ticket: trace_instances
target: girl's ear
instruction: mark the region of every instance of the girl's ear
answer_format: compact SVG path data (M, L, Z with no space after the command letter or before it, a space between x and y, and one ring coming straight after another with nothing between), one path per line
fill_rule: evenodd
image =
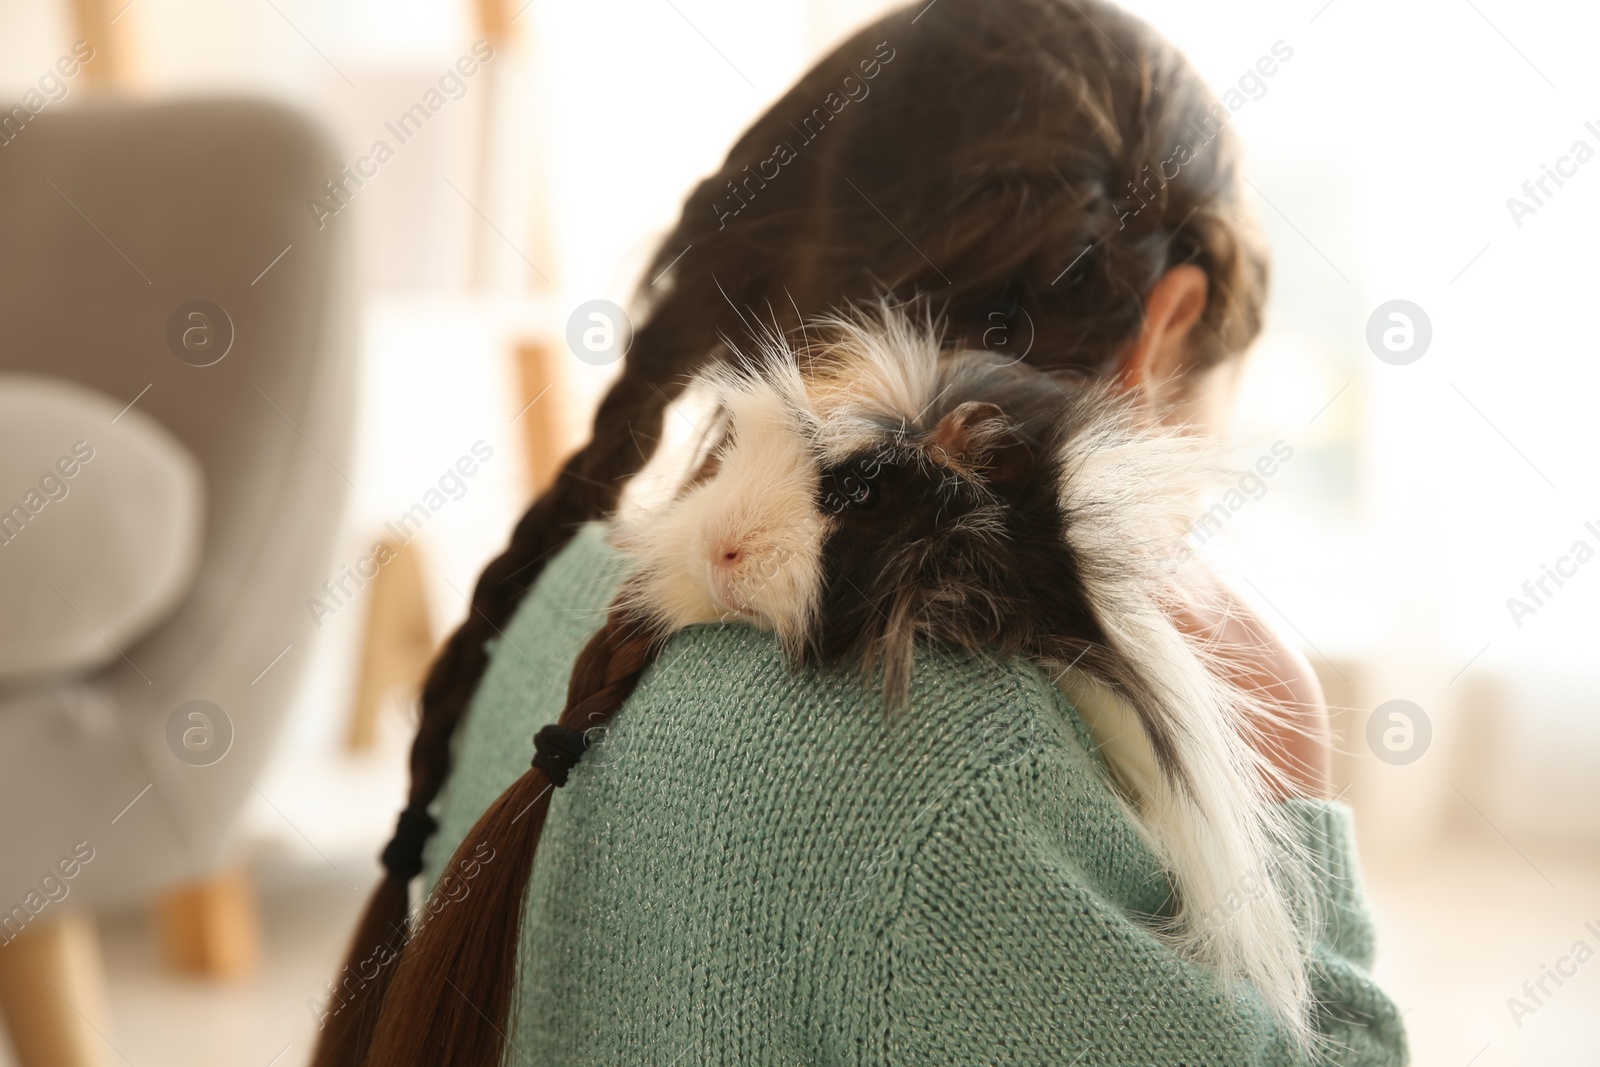
M1145 301L1143 327L1124 355L1117 378L1125 388L1136 393L1152 409L1158 412L1171 405L1173 387L1187 370L1192 358L1191 333L1205 311L1209 294L1209 282L1204 270L1186 262L1168 270L1151 290Z

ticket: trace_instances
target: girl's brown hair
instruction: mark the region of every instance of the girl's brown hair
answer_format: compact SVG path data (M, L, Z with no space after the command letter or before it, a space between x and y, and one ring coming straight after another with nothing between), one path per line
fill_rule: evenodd
M552 789L565 774L560 748L619 709L653 655L655 644L626 615L615 612L578 658L557 733L541 737L541 765L525 773L481 818L450 864L477 864L468 895L408 931L408 891L434 823L427 811L450 771L450 741L488 664L485 642L502 630L549 558L584 524L612 512L623 485L645 462L634 442L657 439L666 407L700 366L756 342L755 319L789 330L818 314L880 298L929 298L948 324L947 344L1010 352L1045 370L1088 376L1110 375L1141 328L1146 293L1175 264L1196 263L1209 279L1208 301L1195 334L1194 365L1207 366L1243 349L1259 331L1267 262L1240 200L1237 153L1224 110L1179 53L1144 24L1100 0L920 0L861 31L824 58L738 140L717 172L696 187L645 276L662 280L640 293L643 316L620 375L600 405L591 436L519 522L506 551L483 571L466 620L446 644L425 682L407 809L383 858L387 873L362 918L313 1063L318 1067L498 1064L511 1026L523 897Z

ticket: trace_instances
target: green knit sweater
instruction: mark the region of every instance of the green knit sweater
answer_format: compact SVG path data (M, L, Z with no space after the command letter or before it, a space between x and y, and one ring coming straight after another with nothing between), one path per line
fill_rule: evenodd
M1055 1067L1284 1064L1301 1062L1253 989L1228 992L1151 936L1148 917L1162 912L1169 884L1110 792L1078 716L1035 667L930 652L919 660L909 710L890 716L855 673L788 670L770 636L742 625L693 627L676 637L553 802L530 889L510 1064L566 1067L1029 1064ZM429 854L430 881L491 800L528 767L533 732L560 712L571 661L600 622L618 579L615 558L592 526L553 560L500 639L455 746L455 763ZM1391 1065L1407 1062L1399 1012L1367 975L1374 946L1355 865L1348 810L1336 804L1296 802L1292 809L1321 865L1328 922L1313 965L1318 1021L1338 1064Z

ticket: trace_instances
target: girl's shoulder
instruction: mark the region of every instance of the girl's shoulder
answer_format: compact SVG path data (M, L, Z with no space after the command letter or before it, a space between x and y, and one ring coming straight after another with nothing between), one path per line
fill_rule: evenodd
M552 802L525 904L515 1045L572 1050L565 1062L635 1062L646 1044L708 1063L758 1062L740 1049L771 1049L763 1063L852 1058L871 1063L978 1062L1012 1046L1029 1062L1069 1062L1087 1046L1127 1049L1120 1062L1291 1062L1262 1004L1218 987L1202 967L1181 960L1155 935L1171 891L1163 872L1107 783L1082 721L1049 677L1031 665L921 650L907 709L889 714L872 686L850 671L792 670L769 635L741 625L691 627L675 637ZM453 775L439 804L431 877L484 810L527 765L533 732L558 714L573 659L600 624L621 574L598 529L587 528L553 561L492 649L491 663L456 740ZM1355 896L1334 913L1344 960L1325 955L1319 996L1356 1006L1369 1024L1338 1039L1401 1048L1393 1010L1359 970L1371 951L1363 909ZM1307 838L1341 886L1357 886L1339 813L1307 804ZM1129 1029L1127 1019L1153 1009L1167 1024ZM1401 1062L1387 1051L1360 1062Z
M769 634L736 624L691 626L674 637L551 809L589 810L595 817L658 820L665 809L688 824L758 836L806 826L803 836L843 851L830 861L856 867L852 855L883 855L886 840L905 858L921 835L936 832L942 813L980 798L997 825L1036 827L1068 851L1095 841L1085 858L1086 875L1152 909L1162 899L1154 861L1106 781L1084 723L1046 674L1031 664L920 648L909 701L903 710L886 710L877 686L854 670L791 667ZM430 857L444 857L480 813L528 765L532 733L558 715L573 658L601 621L622 574L616 556L605 542L603 526L585 526L547 568L500 639L491 643L491 663L456 740L455 764ZM739 795L738 828L723 802Z

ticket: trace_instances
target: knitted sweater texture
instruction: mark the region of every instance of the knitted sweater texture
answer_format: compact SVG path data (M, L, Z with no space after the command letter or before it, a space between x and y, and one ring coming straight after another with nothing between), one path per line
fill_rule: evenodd
M1167 912L1170 885L1109 787L1080 719L1046 676L1034 666L921 650L908 709L890 714L856 672L788 669L770 636L743 625L692 627L672 640L598 744L554 797L529 890L509 1064L625 1067L1017 1064L1086 1067L1289 1065L1303 1062L1253 989L1223 989L1205 969L1180 958L1153 935L1151 919ZM431 881L489 803L528 767L532 733L559 713L572 660L601 622L620 573L597 527L587 528L551 563L491 651L491 663L455 743L455 768L437 810L442 827L429 846ZM1318 861L1325 923L1312 972L1327 1063L1395 1066L1407 1060L1399 1012L1368 976L1374 944L1355 865L1349 810L1335 803L1295 802L1290 807Z

